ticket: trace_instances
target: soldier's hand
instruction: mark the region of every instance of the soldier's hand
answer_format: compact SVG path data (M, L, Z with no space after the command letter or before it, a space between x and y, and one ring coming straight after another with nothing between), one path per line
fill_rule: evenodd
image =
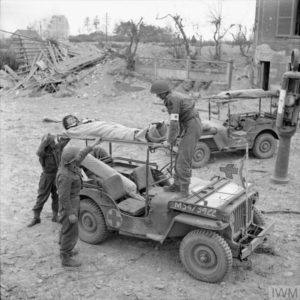
M102 138L99 137L98 139L97 137L92 145L92 147L94 147L102 142Z
M165 148L170 148L170 143L167 141L165 141L162 143Z
M77 221L78 220L76 215L75 214L71 214L70 216L69 214L69 222L72 224L76 223Z

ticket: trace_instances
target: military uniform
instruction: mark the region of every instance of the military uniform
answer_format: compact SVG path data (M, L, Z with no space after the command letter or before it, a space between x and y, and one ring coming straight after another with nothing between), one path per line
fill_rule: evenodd
M197 144L202 132L202 124L198 112L195 108L195 102L190 98L180 93L172 91L168 94L164 100L164 103L170 116L170 125L168 141L173 146L179 134L181 139L176 156L175 165L174 184L180 186L189 186L192 170L192 160Z
M38 188L38 194L37 198L36 203L33 208L34 218L28 226L30 227L40 222L40 214L42 210L44 205L48 199L51 193L52 201L52 208L53 216L52 220L57 222L58 204L58 198L55 180L59 165L60 161L61 154L63 149L69 141L69 139L64 139L55 144L54 137L50 135L44 136L40 145L37 151L38 158L43 170L40 177Z
M77 243L78 237L78 222L72 223L70 222L69 217L70 215L74 215L78 218L79 214L79 210L80 198L79 194L82 187L82 183L81 172L79 166L84 159L93 149L92 147L88 146L77 154L74 160L75 164L66 164L62 161L60 168L57 174L57 180L56 178L59 200L59 221L62 225L59 238L60 249L60 253L62 260L67 259L72 256L72 251Z

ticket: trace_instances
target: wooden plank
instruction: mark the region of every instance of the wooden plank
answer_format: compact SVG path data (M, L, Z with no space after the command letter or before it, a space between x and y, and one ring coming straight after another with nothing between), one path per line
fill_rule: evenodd
M13 71L8 65L4 65L4 70L10 75L11 75L12 78L16 81L20 81L20 79L16 72Z

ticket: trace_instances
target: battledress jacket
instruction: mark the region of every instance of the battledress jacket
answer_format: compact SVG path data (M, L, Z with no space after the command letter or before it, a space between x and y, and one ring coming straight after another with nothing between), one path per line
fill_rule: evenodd
M199 116L198 112L195 108L195 101L189 97L185 95L178 92L173 91L169 93L164 101L164 105L165 105L170 116L170 126L168 138L168 142L171 144L174 144L178 135L182 133L185 129L187 125L186 124L189 120L195 117Z
M59 199L59 214L61 215L65 214L69 216L69 215L73 214L78 215L80 198L79 196L82 186L82 182L81 171L79 167L81 163L84 159L93 149L93 148L89 146L79 152L75 159L76 163L76 166L72 165L63 165L62 163L58 172L56 180L57 182L57 188Z

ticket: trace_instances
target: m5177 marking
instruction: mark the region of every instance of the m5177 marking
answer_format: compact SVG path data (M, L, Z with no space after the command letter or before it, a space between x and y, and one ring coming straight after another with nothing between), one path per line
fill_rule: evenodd
M217 218L217 210L213 208L206 207L192 204L188 204L183 202L175 201L170 201L169 204L169 208L186 212L193 214L210 217L213 218Z

